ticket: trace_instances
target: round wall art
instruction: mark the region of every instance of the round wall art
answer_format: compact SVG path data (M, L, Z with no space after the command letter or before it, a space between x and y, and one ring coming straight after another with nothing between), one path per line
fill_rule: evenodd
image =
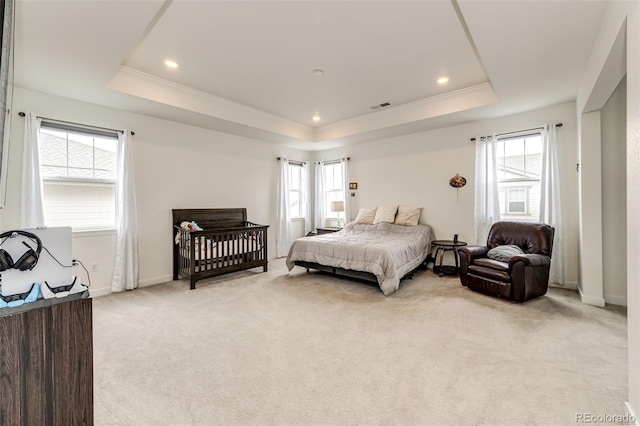
M466 179L462 176L458 174L454 175L449 181L450 186L454 187L457 190L462 187L466 186ZM458 190L457 192L457 200L458 198Z

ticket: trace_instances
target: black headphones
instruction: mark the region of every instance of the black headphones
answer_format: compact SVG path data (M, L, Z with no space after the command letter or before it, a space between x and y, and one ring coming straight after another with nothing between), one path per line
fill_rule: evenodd
M8 252L1 248L0 249L0 272L10 269L17 269L21 271L24 271L33 269L37 263L42 249L42 242L38 236L30 232L18 230L12 230L0 234L0 238L3 242L8 238L18 235L28 238L37 244L37 248L34 250L30 245L23 241L22 243L29 249L14 263L12 258Z

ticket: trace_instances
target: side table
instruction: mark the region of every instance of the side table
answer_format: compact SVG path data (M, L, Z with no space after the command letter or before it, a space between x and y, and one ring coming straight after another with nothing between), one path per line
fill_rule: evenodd
M458 272L459 264L457 250L458 247L465 246L468 244L464 241L442 240L436 240L431 242L432 246L436 246L436 250L434 258L434 264L433 271L441 277L445 274L454 274ZM454 254L455 266L449 265L443 265L444 253L451 250ZM440 252L440 259L438 265L438 255Z

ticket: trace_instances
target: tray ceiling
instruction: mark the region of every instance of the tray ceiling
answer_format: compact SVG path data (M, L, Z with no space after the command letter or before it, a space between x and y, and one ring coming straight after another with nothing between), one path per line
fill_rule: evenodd
M234 133L307 147L320 143L357 141L449 124L573 100L606 4L601 1L536 2L482 1L344 1L171 1L17 2L16 23L16 85ZM162 61L169 58L179 62L176 69L168 69ZM444 75L450 80L442 86L435 81ZM389 106L371 109L386 102ZM313 73L320 68L322 76Z

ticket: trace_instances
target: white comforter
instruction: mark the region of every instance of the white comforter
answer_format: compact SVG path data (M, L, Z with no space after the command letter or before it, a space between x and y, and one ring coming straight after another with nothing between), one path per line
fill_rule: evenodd
M406 226L383 223L372 225L357 225L351 221L342 231L297 239L292 245L285 263L290 271L294 267L294 261L304 261L351 270L369 272L375 275L384 295L389 295L398 289L400 280L406 274L419 266L429 253L431 248L432 230L428 225Z

